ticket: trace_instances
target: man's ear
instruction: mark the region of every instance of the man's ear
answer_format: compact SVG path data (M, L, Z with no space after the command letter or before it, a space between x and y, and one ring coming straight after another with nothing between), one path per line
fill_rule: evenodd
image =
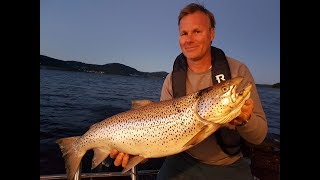
M215 36L215 28L210 28L210 34L211 38L210 36L211 42L214 40Z

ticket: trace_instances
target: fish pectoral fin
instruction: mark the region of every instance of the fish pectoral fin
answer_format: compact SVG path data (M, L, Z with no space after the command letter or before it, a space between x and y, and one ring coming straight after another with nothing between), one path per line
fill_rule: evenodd
M102 148L102 147L100 148L95 148L93 149L94 153L94 156L93 156L91 169L93 169L97 167L101 162L107 158L110 152L110 150L106 148Z
M193 146L197 144L207 137L206 135L208 134L207 131L208 131L210 127L209 125L204 125L206 126L203 126L201 130L192 138L182 147L184 148L188 148Z
M126 167L123 168L122 173L125 173L126 172L141 162L145 160L146 160L146 158L141 156L137 156L139 155L131 157L129 159L128 165L127 163Z
M132 100L131 102L132 104L131 109L137 109L137 108L145 106L154 102L156 101L149 100L145 99L147 100Z

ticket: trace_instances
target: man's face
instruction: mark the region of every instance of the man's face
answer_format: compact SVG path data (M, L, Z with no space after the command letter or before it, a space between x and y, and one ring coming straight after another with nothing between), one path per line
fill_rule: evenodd
M179 41L181 50L188 60L190 60L197 61L202 59L203 57L210 56L210 52L211 42L214 38L214 29L210 27L210 22L209 17L205 14L201 12L195 12L184 17L180 20L180 24L179 29L180 36Z

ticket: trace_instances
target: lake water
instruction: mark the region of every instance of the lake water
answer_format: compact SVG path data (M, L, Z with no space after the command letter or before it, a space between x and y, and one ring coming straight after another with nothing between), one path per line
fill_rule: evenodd
M40 175L61 174L65 174L64 163L59 147L55 142L58 138L72 136L77 136L86 132L91 125L108 117L124 111L129 110L131 100L138 99L147 99L159 101L163 79L159 78L153 78L133 77L101 74L40 69ZM267 87L258 87L258 91L268 120L269 132L280 136L280 90ZM92 154L88 153L83 160L83 172L90 171L91 158ZM151 162L144 164L153 169Z

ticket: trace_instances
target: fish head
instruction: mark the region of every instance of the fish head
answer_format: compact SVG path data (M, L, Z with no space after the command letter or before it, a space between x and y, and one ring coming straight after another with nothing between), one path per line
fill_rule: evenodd
M248 83L244 85L242 89L238 89L244 77L237 77L232 79L224 81L202 90L198 92L199 100L197 105L197 109L199 116L208 121L220 124L228 123L235 118L240 115L242 107L246 100L250 97L252 84Z

